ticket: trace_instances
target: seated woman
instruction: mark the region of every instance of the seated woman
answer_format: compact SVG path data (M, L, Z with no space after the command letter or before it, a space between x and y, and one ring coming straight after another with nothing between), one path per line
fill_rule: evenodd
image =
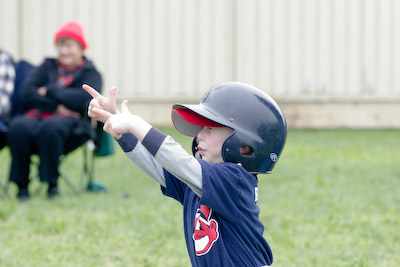
M55 43L58 54L58 58L48 58L30 74L23 87L21 95L21 102L25 111L23 115L18 116L11 120L7 137L7 141L12 155L12 160L9 179L17 184L18 188L17 196L21 201L29 198L28 184L29 180L30 158L33 153L38 154L40 158L39 172L40 180L48 183L48 196L53 197L59 195L57 184L59 173L58 169L61 155L66 151L65 143L79 123L82 117L85 116L88 104L91 99L90 95L81 89L82 84L88 84L96 88L102 88L102 79L100 74L96 69L93 63L84 56L84 51L87 46L83 29L77 22L67 22L55 34Z

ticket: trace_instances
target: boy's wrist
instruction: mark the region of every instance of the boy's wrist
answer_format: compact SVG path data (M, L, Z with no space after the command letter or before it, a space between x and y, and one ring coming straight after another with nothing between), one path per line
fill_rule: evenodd
M151 129L152 127L152 126L139 116L135 115L134 114L134 119L132 120L132 124L130 128L130 132L140 141L142 142L145 137Z

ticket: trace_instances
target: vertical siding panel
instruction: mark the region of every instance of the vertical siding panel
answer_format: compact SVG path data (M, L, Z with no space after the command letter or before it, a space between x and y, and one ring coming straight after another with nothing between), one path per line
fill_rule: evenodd
M252 84L257 84L256 77L256 64L262 54L255 53L255 51L259 51L258 47L259 43L258 37L260 31L258 26L257 28L258 17L253 15L256 10L256 0L251 1L241 0L237 1L236 15L237 21L236 25L237 35L236 41L237 48L236 55L238 64L237 65L237 79L240 81Z
M321 94L323 89L322 90L321 83L322 83L321 76L321 70L323 67L321 64L321 36L320 27L319 29L321 19L321 15L320 11L321 1L316 1L313 3L314 7L312 16L313 18L313 29L312 29L314 37L314 50L313 55L314 53L313 70L313 87L315 87L311 90L314 92L314 95L319 95Z
M267 13L269 18L268 20L269 26L269 31L268 42L269 50L268 54L269 56L268 60L269 70L269 82L268 86L270 94L274 94L278 91L277 84L277 76L276 63L275 65L277 55L276 52L277 51L276 44L276 37L277 25L276 16L277 16L276 1L272 0L273 1L268 1L269 3L268 7L269 9ZM263 13L262 9L260 12Z
M19 23L18 16L18 1L0 0L0 43L0 49L4 50L11 54L15 58L19 51L18 52L19 45L18 47L19 36L18 27Z
M155 29L153 41L154 41L153 61L154 69L154 86L158 96L164 96L164 98L170 97L171 92L170 81L169 67L171 63L171 56L169 50L170 41L171 39L169 35L170 26L169 21L169 16L174 16L175 12L171 15L168 7L169 3L161 0L157 0L154 5L155 10L153 20L153 24ZM176 31L178 29L173 29Z
M333 21L332 20L333 26L332 39L333 43L334 51L332 60L334 65L334 73L333 78L334 80L333 95L342 96L347 93L347 86L346 75L348 64L347 65L348 56L347 37L346 32L348 28L347 18L346 15L347 13L345 5L345 0L336 0L334 1L335 17Z
M168 33L167 31L168 25L166 22L168 14L166 10L166 2L163 0L156 0L154 4L154 11L152 20L153 30L153 40L154 44L152 54L153 52L153 58L152 56L153 64L152 62L154 72L151 75L152 83L154 87L155 92L159 95L165 95L169 90L169 86L166 82L167 71L168 67L167 56L167 51Z
M227 1L214 1L214 5L213 20L215 24L210 26L213 30L213 34L211 38L211 42L214 55L211 63L214 67L214 75L211 81L209 86L221 82L233 79L231 72L232 60L232 53L233 55L232 46L232 27L230 22L232 21L231 4L229 0ZM201 94L202 95L208 88L203 88Z
M356 96L357 92L361 85L361 76L362 72L360 55L361 55L360 51L362 46L360 29L361 17L361 6L359 1L349 1L347 6L350 20L347 26L349 31L349 39L348 54L349 58L348 65L348 85L346 89L349 96Z
M297 67L298 76L299 78L299 90L297 94L295 93L292 95L300 95L304 94L305 91L307 91L307 87L305 85L305 61L309 60L306 56L306 45L305 38L306 40L305 31L305 17L306 15L304 13L307 8L304 1L300 0L299 3L299 17L297 22L299 26L298 30L299 30L298 34L299 34L298 48L299 56L299 63ZM290 97L290 94L286 95Z
M109 70L106 59L106 38L108 38L105 28L106 20L107 16L105 2L108 0L89 0L89 9L87 12L87 16L90 17L87 28L85 28L87 36L89 43L88 51L90 54L91 59L95 62L96 66L102 74L103 80L103 92L107 92L109 88L110 81L108 77L110 76ZM115 81L111 81L111 84L115 85Z
M257 15L260 26L260 37L258 49L253 52L259 55L259 61L254 72L257 73L258 85L261 89L271 94L272 94L274 90L273 79L273 70L271 62L273 57L273 47L271 41L273 38L272 34L273 24L271 16L272 12L271 11L271 5L272 1L259 1L258 8L255 12L256 17Z
M292 89L290 85L290 80L292 75L290 67L291 63L291 54L290 45L289 43L291 38L292 26L291 28L293 16L293 11L290 7L290 0L285 0L284 3L284 9L285 15L282 27L283 37L283 43L281 44L282 48L285 52L283 55L284 75L286 76L284 80L283 81L283 87L284 89L283 94L290 94L290 93Z
M286 96L295 95L300 95L301 82L300 78L300 73L299 69L302 68L302 64L300 55L302 54L300 42L302 41L300 26L301 12L300 14L301 6L300 8L301 3L296 0L291 0L287 5L288 11L290 18L288 24L288 28L290 28L290 32L286 41L288 45L287 51L288 55L286 63L288 71L287 72L287 78L288 88L285 94Z
M182 31L183 27L181 23L182 13L182 7L179 0L170 0L167 5L168 9L167 18L168 32L166 41L167 47L166 51L168 56L167 65L167 70L168 82L167 86L168 92L170 92L172 96L181 95L185 95L185 90L182 90L182 83L183 81L181 73L183 72L183 58L180 52L183 48L184 45L183 42L184 35Z
M315 90L315 79L314 74L315 70L314 66L315 62L315 54L316 44L317 44L314 32L315 8L314 1L303 1L302 10L302 19L301 23L302 31L302 49L303 49L301 58L302 64L301 68L302 78L302 94L307 95L312 95ZM282 79L286 78L283 75L281 78Z
M399 19L400 13L400 5L399 1L395 0L392 2L394 3L393 12L394 14L393 19L393 23L394 23L392 35L393 35L393 57L394 59L392 68L393 74L393 90L389 93L389 97L393 97L397 96L397 98L400 98L400 53L399 49L400 45L400 17Z
M105 1L105 12L109 15L103 18L105 22L103 32L104 33L103 38L105 53L105 68L104 72L108 74L104 77L107 83L116 84L121 80L122 75L120 75L121 71L122 71L120 63L122 59L121 49L121 44L124 40L121 36L121 24L119 15L120 13L121 1ZM109 90L109 86L104 88L105 92Z
M86 26L85 27L86 34L88 37L88 33L93 31L93 30L89 28L90 21L91 21L96 14L93 14L92 10L91 1L92 0L75 0L75 6L74 17L81 23ZM57 1L53 1L51 2L55 2Z
M54 41L54 34L61 25L67 21L61 20L59 14L66 11L59 7L60 1L42 0L41 8L40 11L41 15L39 15L41 27L43 31L43 39L36 40L37 42L41 42L43 46L42 54L41 57L48 57L48 56L52 57L56 56L56 51Z
M43 60L43 43L48 40L42 26L42 18L43 16L41 8L41 1L36 1L22 0L22 8L21 29L24 40L20 40L25 44L23 47L21 53L21 57L25 58L30 59L33 63L38 64Z
M392 23L391 10L393 7L390 0L385 1L380 1L379 4L380 6L379 11L380 11L378 16L380 21L379 24L377 40L378 38L378 49L380 52L378 62L378 68L380 72L380 79L378 84L377 93L377 97L381 97L388 96L392 86L391 83L391 72L394 53L395 47L392 46L393 43L391 38L393 33L391 32L392 26L391 21Z
M363 81L363 85L359 94L364 95L370 95L374 91L376 87L376 83L379 79L379 75L376 68L377 64L376 55L377 55L376 36L376 18L375 1L371 0L365 0L364 3L365 7L365 11L362 23L364 24L363 31L363 35L364 39L362 41L364 45L364 52Z
M196 95L203 95L198 91L201 91L197 82L197 77L196 66L199 62L196 62L196 56L197 51L195 50L196 44L196 37L198 34L198 32L194 30L196 27L196 19L197 21L196 12L196 0L191 0L189 1L184 1L183 11L181 15L182 25L182 33L184 37L182 40L183 43L181 52L183 57L183 63L182 76L183 74L182 88L188 96L189 100L191 96L195 99Z
M397 31L399 29L397 24L398 22L396 10L397 2L399 2L395 0L391 0L389 4L389 11L388 11L390 18L388 22L389 31L388 32L389 36L389 40L390 46L389 44L388 52L392 54L389 57L389 68L388 72L389 86L387 93L388 97L392 96L396 89L395 76L397 75L395 71L396 71L396 61L399 55L398 50L397 52L398 47L398 43L396 42L396 38L398 34Z
M98 0L93 3L93 0L77 0L76 9L74 15L74 19L81 23L84 29L88 45L87 49L85 53L88 58L93 61L96 67L102 74L104 80L106 80L107 76L104 71L103 66L104 66L103 62L104 56L103 57L104 45L104 29L102 24L95 24L100 22L100 20L104 20L104 17L96 18L100 15L95 11L100 10L94 4L98 5L103 0ZM103 92L109 89L103 83ZM56 1L50 1L53 2L58 2Z
M362 95L365 90L366 86L366 74L365 61L366 63L365 54L366 48L365 41L366 35L365 31L366 27L365 22L364 24L366 13L366 4L365 0L359 0L359 7L360 13L359 24L359 28L358 30L360 37L359 36L360 42L359 50L360 70L360 77L359 75L360 82L360 86L357 88L356 93L358 95Z
M94 38L97 30L97 34L103 31L95 28L92 22L95 16L98 16L93 11L91 0L75 0L75 8L72 20L73 19L81 23L84 29L86 38L87 39L88 47L85 53L92 60L93 60L97 68L101 71L98 64L97 60L97 56L99 48L99 44L94 42ZM56 26L60 26L62 22L61 22ZM51 2L58 2L56 1L50 1Z
M149 26L152 18L151 13L151 1L143 0L138 1L139 5L137 6L138 12L136 13L137 19L137 37L136 41L138 50L135 56L137 63L136 73L137 77L137 82L135 90L138 95L145 97L148 95L150 88L151 55L150 38L150 30Z
M274 72L275 85L274 90L283 94L287 94L289 92L285 92L285 79L284 79L286 71L285 60L285 55L286 53L284 44L286 40L285 39L285 34L282 29L283 25L285 25L287 19L286 14L286 9L285 11L286 6L284 1L274 0L273 4L276 11L274 17L274 31L273 35L274 37L273 41L274 51L275 55L272 64L273 64Z
M137 46L137 40L138 38L136 28L137 30L137 15L140 11L137 7L137 1L125 0L121 3L120 17L121 28L120 26L121 35L119 40L114 40L120 44L121 51L120 56L118 59L118 63L121 67L121 80L117 81L111 81L110 86L117 86L119 91L118 93L124 98L130 97L135 102L134 93L138 86L137 68L140 64L136 56Z
M331 16L331 5L330 1L320 1L319 8L319 20L316 24L316 28L318 32L319 40L319 47L317 56L319 61L320 68L318 72L319 77L318 84L319 93L324 94L328 93L333 90L329 82L331 79L331 62L332 58L331 45L331 34L330 30Z
M197 66L197 81L199 90L210 87L210 78L213 72L209 70L214 66L210 66L209 62L211 53L211 48L209 38L208 38L212 24L210 20L210 9L213 7L210 0L203 1L198 1L198 8L197 6L198 14L198 18L196 26L196 30L198 34L196 42L196 50L197 54L196 58Z
M76 2L73 0L61 0L63 1L59 1L59 5L58 16L56 15L58 13L54 13L52 14L57 16L55 19L59 19L60 20L59 23L60 24L64 23L72 19L76 19L74 15L76 10L75 5L76 7ZM40 5L40 9L41 8L44 6Z
M216 14L215 5L214 1L208 1L207 4L207 9L209 10L207 14L207 27L205 28L206 32L205 33L206 35L204 39L207 41L208 50L207 53L207 60L205 63L205 67L207 70L207 80L208 85L206 85L207 89L214 80L215 82L215 76L216 68L215 63L214 65L217 56L215 48L216 34Z

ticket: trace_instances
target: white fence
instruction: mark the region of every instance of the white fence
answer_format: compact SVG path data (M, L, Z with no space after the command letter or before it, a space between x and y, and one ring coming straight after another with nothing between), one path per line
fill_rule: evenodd
M165 103L185 101L196 102L210 86L221 81L236 80L252 84L262 89L282 103L301 102L329 103L334 102L354 103L373 102L391 104L400 102L400 76L398 72L400 65L400 1L396 0L0 0L0 47L11 52L16 59L24 58L38 64L46 56L54 56L53 33L63 23L72 19L83 23L89 43L88 56L94 60L105 78L105 91L113 85L119 86L119 96L136 103ZM397 127L400 122L389 122L382 126Z

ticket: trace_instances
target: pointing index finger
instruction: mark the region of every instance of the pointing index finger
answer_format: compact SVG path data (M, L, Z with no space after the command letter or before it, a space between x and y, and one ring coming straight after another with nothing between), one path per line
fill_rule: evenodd
M83 83L82 88L90 94L94 99L98 99L102 97L102 95L98 93L95 89L90 86L86 84L84 84Z

